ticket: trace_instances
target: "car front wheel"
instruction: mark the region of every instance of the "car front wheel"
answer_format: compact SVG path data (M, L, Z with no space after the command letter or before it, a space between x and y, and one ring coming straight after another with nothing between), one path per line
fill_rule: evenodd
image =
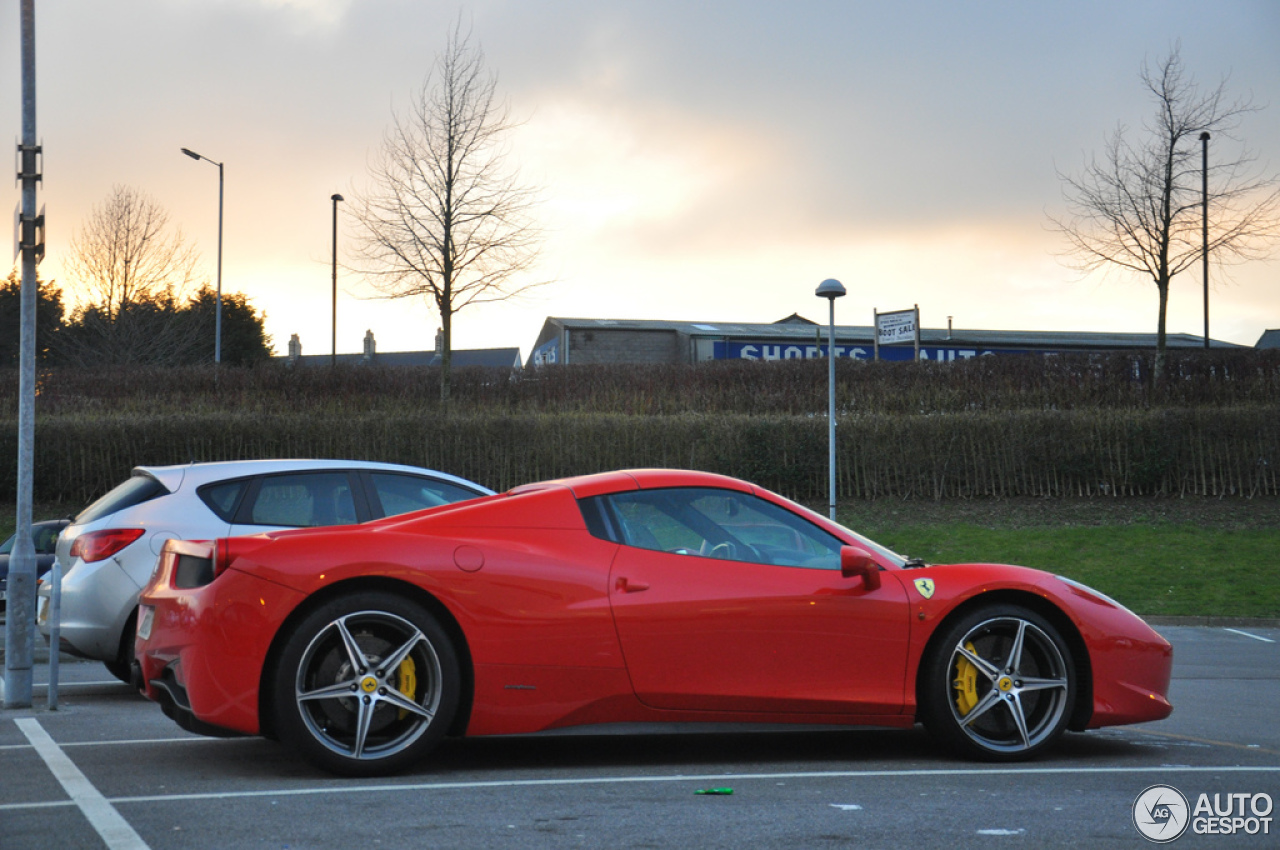
M935 644L922 669L920 701L921 717L931 734L961 755L989 760L1013 760L1029 758L1054 743L1064 733L1076 694L1076 674L1070 647L1051 623L1025 607L1000 605L979 608L950 625Z
M273 691L277 728L281 740L320 768L343 775L366 776L397 772L419 760L441 740L451 723L459 701L460 675L456 654L448 636L431 615L418 604L390 594L364 592L337 599L317 609L298 624L284 645Z

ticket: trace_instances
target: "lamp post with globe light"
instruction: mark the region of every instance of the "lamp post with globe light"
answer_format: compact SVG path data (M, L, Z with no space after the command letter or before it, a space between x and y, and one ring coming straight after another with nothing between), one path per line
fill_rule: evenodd
M837 279L825 279L818 287L815 294L819 297L829 299L829 336L828 345L829 379L828 419L829 429L829 517L834 522L836 518L836 454L835 354L835 332L834 309L835 299L846 295L846 289Z

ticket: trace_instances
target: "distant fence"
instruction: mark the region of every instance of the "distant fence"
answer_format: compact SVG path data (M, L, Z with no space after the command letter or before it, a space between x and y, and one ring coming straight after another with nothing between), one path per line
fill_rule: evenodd
M42 416L36 424L35 499L85 503L125 478L133 466L272 457L369 459L425 466L461 475L500 490L526 482L627 467L697 468L746 478L801 501L823 501L827 492L827 423L823 415L516 413L381 412L334 414L240 412L162 415L124 414ZM1184 495L1252 497L1280 495L1280 411L1274 406L1199 408L975 411L925 415L845 414L838 418L838 477L841 498L941 499L966 497ZM12 494L16 485L16 423L0 420L0 483Z

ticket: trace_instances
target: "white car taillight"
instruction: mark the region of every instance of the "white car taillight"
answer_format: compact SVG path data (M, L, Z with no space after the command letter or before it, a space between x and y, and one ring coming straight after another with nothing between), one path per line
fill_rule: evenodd
M145 529L137 528L129 529L112 529L83 533L75 539L70 550L70 556L91 563L109 558L137 540L145 533Z

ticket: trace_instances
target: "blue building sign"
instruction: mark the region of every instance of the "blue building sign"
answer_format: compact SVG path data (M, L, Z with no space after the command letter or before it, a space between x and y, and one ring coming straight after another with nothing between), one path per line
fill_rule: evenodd
M762 360L766 361L827 358L827 346L810 343L774 343L715 340L713 344L713 360L735 359ZM919 359L937 362L951 362L998 354L1030 354L1027 350L992 349L934 346L921 346ZM870 344L856 345L835 345L835 357L859 360L874 360L874 347ZM886 361L911 361L914 355L914 347L907 345L895 346L880 346L880 359Z

